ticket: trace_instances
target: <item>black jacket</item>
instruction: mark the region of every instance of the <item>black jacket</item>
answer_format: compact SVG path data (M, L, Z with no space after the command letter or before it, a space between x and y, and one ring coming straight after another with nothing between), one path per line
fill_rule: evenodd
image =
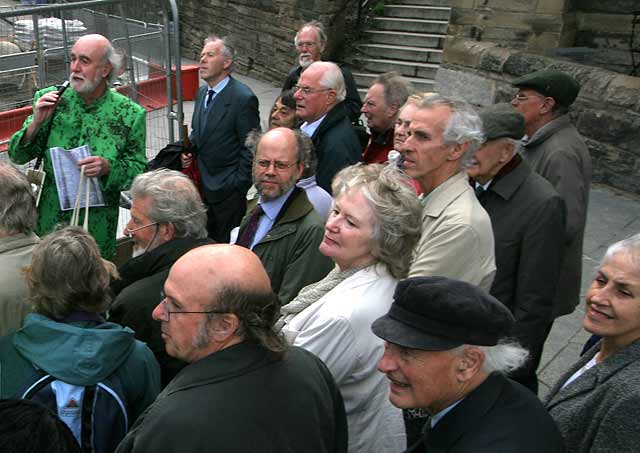
M130 328L135 331L135 337L139 340L145 342L152 351L160 365L161 371L162 387L166 385L185 364L185 363L166 354L164 342L161 337L160 323L152 319L151 313L161 300L160 295L171 266L182 256L192 249L204 245L214 243L209 239L178 238L165 243L150 251L128 261L119 268L120 278L111 285L115 298L109 310L109 320Z
M427 435L426 443L410 450L412 452L445 453L560 453L565 451L562 438L554 422L535 395L527 389L497 373L492 373L487 379L441 419Z
M351 122L353 123L357 122L360 117L362 104L355 81L351 72L346 65L339 65L344 79L346 91L346 97L344 103ZM297 66L289 72L283 86L283 90L290 90L297 84L302 70L301 66Z
M352 127L342 101L329 111L311 138L317 155L317 163L316 178L317 184L331 194L331 183L336 173L343 168L358 162L362 160L360 142Z
M281 361L276 360L264 349L245 341L212 354L185 367L138 420L118 448L116 452L173 453L219 452L232 453L260 452L266 453L347 453L347 427L343 401L330 372L321 360L303 349L292 347Z

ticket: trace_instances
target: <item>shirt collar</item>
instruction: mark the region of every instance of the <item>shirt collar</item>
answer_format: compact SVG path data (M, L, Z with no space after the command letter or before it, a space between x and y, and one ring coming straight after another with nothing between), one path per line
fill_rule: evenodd
M457 401L452 404L436 414L432 416L431 415L430 421L432 429L446 414L452 410L460 403L464 400L464 398L462 399Z
M326 114L319 119L314 122L311 123L305 122L300 126L301 131L306 135L311 138L315 132L320 125L323 120L326 116Z
M214 90L216 94L221 92L228 84L230 80L230 76L227 76L219 82L213 87L209 87L209 89L213 89Z
M271 221L275 220L283 206L295 188L295 186L293 186L285 193L276 199L263 202L261 196L257 202L262 206L264 213Z

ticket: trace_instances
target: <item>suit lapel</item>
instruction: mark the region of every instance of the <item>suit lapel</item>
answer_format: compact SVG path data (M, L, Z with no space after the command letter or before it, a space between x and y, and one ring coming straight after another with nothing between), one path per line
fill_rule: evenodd
M233 89L234 79L230 77L229 83L227 85L221 92L217 94L206 112L202 112L206 114L206 124L204 124L204 131L205 137L210 137L212 132L222 120L226 114L231 103L231 93Z

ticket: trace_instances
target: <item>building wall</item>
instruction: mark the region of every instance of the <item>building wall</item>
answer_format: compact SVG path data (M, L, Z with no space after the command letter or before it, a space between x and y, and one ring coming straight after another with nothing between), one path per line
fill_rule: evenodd
M576 35L575 20L577 2L557 0L513 0L509 1L477 0L455 0L441 67L436 77L436 90L444 94L459 96L479 106L508 101L516 90L509 83L517 77L544 68L555 68L571 74L581 85L581 91L571 110L571 118L588 145L593 159L594 181L605 183L623 190L640 193L640 78L630 76L605 69L549 56L549 50L571 46ZM556 10L540 11L541 6L562 6ZM483 19L487 14L487 7L493 8L491 19ZM472 27L484 23L482 30L474 33ZM519 11L506 11L518 7ZM504 8L496 8L501 3ZM500 33L503 39L496 38Z
M297 30L301 24L312 19L319 20L326 26L330 39L328 48L325 54L330 58L334 50L339 47L346 24L355 13L358 1L350 0L178 0L181 16L182 40L182 49L184 57L196 59L199 54L204 39L211 33L231 38L236 48L236 71L242 74L273 82L278 84L283 82L288 72L295 64L295 55L293 39Z

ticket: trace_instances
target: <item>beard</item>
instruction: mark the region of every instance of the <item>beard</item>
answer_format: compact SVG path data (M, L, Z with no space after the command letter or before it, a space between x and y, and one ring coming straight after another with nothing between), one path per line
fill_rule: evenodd
M311 57L311 53L303 53L299 55L298 60L299 65L304 69L305 69L309 66L314 62Z
M98 87L103 80L97 73L96 76L93 80L88 80L84 78L80 81L75 79L74 77L79 77L71 74L69 80L71 81L71 85L72 89L78 93L82 94L86 94L93 93Z
M263 201L268 201L273 200L278 198L287 192L295 185L296 181L297 181L294 174L292 178L286 181L279 182L275 180L267 178L257 179L255 185L258 193ZM277 187L270 188L269 190L265 190L262 185L263 182L268 182L273 183L277 185Z

